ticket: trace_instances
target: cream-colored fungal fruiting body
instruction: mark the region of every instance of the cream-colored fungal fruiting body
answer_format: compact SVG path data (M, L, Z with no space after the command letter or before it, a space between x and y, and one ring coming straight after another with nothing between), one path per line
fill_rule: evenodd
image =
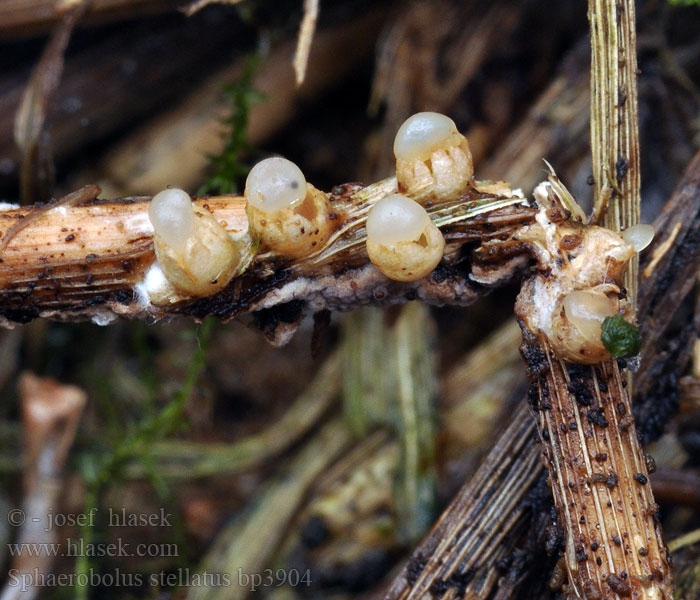
M442 258L445 244L442 234L432 221L423 207L411 199L399 194L395 194L386 197L375 204L369 212L366 225L367 235L366 248L371 262L385 275L391 279L399 281L414 281L424 277L433 271Z
M333 222L329 219L330 207L328 195L307 183L301 170L292 162L280 157L272 157L264 160L255 165L248 176L245 189L246 208L251 234L261 241L263 248L271 250L284 257L297 258L307 256L321 248L329 238L333 230Z
M153 241L158 265L166 280L179 292L198 297L210 295L225 287L241 265L243 254L240 242L236 243L216 219L205 209L195 206L186 192L178 189L167 189L154 196L149 205L149 217L154 229Z
M465 192L473 182L473 171L472 158L467 139L459 133L454 122L444 115L432 112L422 112L414 115L405 121L397 132L394 143L394 152L396 159L396 173L399 192L409 196L418 202L448 200L456 198Z
M606 317L620 314L632 321L633 316L622 292L621 283L629 261L637 249L616 232L597 226L587 227L567 220L550 182L543 182L534 192L539 208L535 224L526 227L516 234L516 239L529 244L535 253L539 266L538 273L526 281L516 303L516 314L534 334L545 335L560 358L573 362L592 364L611 358L600 338L602 323Z
M601 285L585 289L572 291L562 297L555 306L549 336L560 357L570 361L591 364L600 362L610 357L601 340L603 322L606 317L611 317L619 313L622 305L618 296L620 289L617 285Z
M638 224L630 227L622 232L622 238L629 244L634 247L636 252L640 252L646 248L652 241L655 233L654 226L647 224Z

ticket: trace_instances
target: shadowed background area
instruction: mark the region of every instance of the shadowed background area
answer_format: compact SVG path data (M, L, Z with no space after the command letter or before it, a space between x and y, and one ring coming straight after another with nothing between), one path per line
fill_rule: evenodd
M453 581L437 581L431 595L474 593L474 598L558 598L555 530L543 536L552 502L529 443L534 430L522 401L527 386L512 309L517 285L497 290L464 310L417 305L309 317L287 346L273 349L258 330L235 323L177 321L153 324L119 321L107 326L38 322L0 333L0 503L10 511L37 493L61 515L97 515L88 523L69 522L30 542L60 543L155 545L147 556L59 556L39 564L43 574L100 574L86 585L34 587L40 598L243 598L255 594L274 599L382 597L396 580L413 584L423 562L411 554L463 484L506 501L464 506L460 517L449 514L443 524L461 529L448 519L482 519L508 531L507 544L495 539L474 549ZM590 206L589 87L590 50L585 5L575 2L417 0L410 2L346 0L322 3L304 84L297 89L292 65L303 2L256 0L206 7L188 18L172 0L95 0L78 21L66 47L64 67L43 112L45 123L31 156L14 139L21 96L60 18L49 0L9 0L0 5L0 199L15 203L28 193L21 180L23 160L38 167L32 193L45 202L92 182L101 185L103 198L156 193L168 185L212 194L241 191L248 169L262 157L280 153L299 164L308 181L324 191L347 181L371 182L394 174L392 144L397 128L412 113L429 109L449 115L469 139L478 179L505 179L528 194L546 175L544 157L583 206ZM675 235L673 213L662 213L660 241L676 236L640 295L650 331L639 378L639 426L658 467L652 479L666 538L674 553L680 598L696 598L700 587L700 550L692 542L700 524L700 346L697 342L695 232L700 131L700 6L663 2L637 3L643 222L654 222L686 172L685 187L675 196L683 222ZM54 414L49 436L22 412L32 393L16 384L24 370L82 388L88 400L67 417ZM58 439L67 447L48 497L37 482L38 456ZM26 539L2 517L0 555L6 568L29 569L5 544ZM173 515L148 527L109 524L109 509L135 515ZM255 592L241 574L271 576ZM192 586L195 572L230 576ZM108 584L118 568L132 579ZM518 468L497 470L509 460ZM27 439L40 446L29 454ZM487 531L478 525L473 540Z

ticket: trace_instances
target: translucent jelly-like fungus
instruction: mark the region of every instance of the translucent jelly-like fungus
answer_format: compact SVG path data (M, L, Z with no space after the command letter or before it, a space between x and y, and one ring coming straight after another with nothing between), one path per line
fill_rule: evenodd
M396 194L381 199L370 211L366 222L367 238L366 247L371 262L385 275L391 279L399 281L413 281L423 278L435 268L442 258L445 244L441 231L436 227L423 207L405 196Z
M241 250L226 231L209 212L194 206L187 192L177 189L167 189L154 196L149 206L149 217L154 229L154 244L157 260L167 280L178 290L194 296L203 296L211 294L224 287L233 276L241 261Z
M634 248L635 252L640 252L646 248L651 242L655 234L655 231L652 225L646 224L637 224L626 229L622 234L623 239Z
M396 159L396 171L399 190L420 201L429 200L447 200L460 196L472 182L473 170L471 153L466 138L459 133L454 122L445 115L432 112L422 112L414 115L405 121L399 129L394 142L394 152Z
M182 240L193 236L196 228L195 217L190 196L184 190L172 188L162 191L154 196L149 205L149 217L155 229L157 223L157 232L160 238L167 244L177 246Z
M247 200L246 209L251 231L261 242L263 246L283 256L297 258L309 255L323 246L332 233L333 225L328 217L329 212L329 200L327 195L307 183L300 169L292 162L280 157L272 157L264 160L255 165L246 179L245 196Z
M567 318L579 331L584 338L591 342L600 342L602 324L605 318L617 315L617 305L605 295L584 290L570 292L563 300L563 306Z
M267 213L272 213L292 206L302 201L306 195L306 181L302 172L296 164L282 157L272 157L257 163L251 170L246 180L245 197L256 208Z
M606 318L618 314L620 307L620 303L617 297L607 295L603 290L590 289L571 291L563 297L559 310L555 311L552 324L552 332L555 337L553 342L561 358L578 362L591 364L607 359L609 355L601 340L602 324Z

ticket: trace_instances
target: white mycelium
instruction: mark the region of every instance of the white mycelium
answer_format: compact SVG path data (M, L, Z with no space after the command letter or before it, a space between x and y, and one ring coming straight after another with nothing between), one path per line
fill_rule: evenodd
M445 244L442 234L432 221L423 207L405 196L396 194L382 199L369 212L366 225L367 235L367 249L370 260L389 278L400 281L411 281L423 278L434 269L442 258Z
M302 201L306 195L306 181L302 172L296 164L282 157L272 157L257 163L251 170L246 180L245 195L248 202L261 211L268 213L273 213L282 210Z
M394 143L394 153L397 161L396 168L399 190L421 201L429 199L436 201L453 199L464 192L472 181L473 169L471 155L466 138L459 133L454 122L447 116L432 112L422 112L414 115L405 121L398 131Z
M646 248L652 241L655 233L653 226L648 224L637 224L626 229L622 234L623 239L634 248L636 252L640 252Z
M154 196L149 206L149 218L154 228L154 246L158 263L165 277L176 290L195 296L209 295L221 289L230 281L241 261L241 248L234 242L226 231L207 210L195 207L187 193L178 189L167 189Z
M301 170L292 162L280 157L266 159L255 165L248 176L245 189L246 209L251 233L260 241L263 248L274 251L282 256L293 258L303 257L321 249L333 231L333 224L329 218L330 205L328 196L307 183Z

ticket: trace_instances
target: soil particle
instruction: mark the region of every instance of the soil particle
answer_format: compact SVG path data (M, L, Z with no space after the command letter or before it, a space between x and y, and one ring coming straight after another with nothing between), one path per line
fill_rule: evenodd
M619 430L623 432L628 430L632 425L634 421L633 418L629 415L625 415L619 422Z
M587 420L591 423L601 428L606 428L609 424L604 414L604 410L602 407L598 407L589 410L587 414Z
M569 392L573 394L578 404L582 406L590 406L593 402L593 395L583 379L574 379L567 385Z
M631 589L630 584L626 581L614 574L609 574L606 579L606 582L614 592L620 596L626 597L631 595Z
M626 174L628 167L628 162L626 158L622 156L619 156L616 162L615 168L616 170L616 177L618 182L622 180Z
M656 472L656 465L655 460L652 455L648 454L644 454L646 455L644 456L647 470L647 472L651 474L652 473Z
M407 567L406 579L409 585L413 586L425 568L426 560L422 554L419 553L412 556L409 561Z
M538 379L540 375L546 371L548 367L546 356L538 344L531 344L523 342L520 349L523 357L527 365L528 376L532 382Z
M638 482L639 484L644 485L648 482L647 478L644 474L640 473L635 473L633 476L634 480Z

